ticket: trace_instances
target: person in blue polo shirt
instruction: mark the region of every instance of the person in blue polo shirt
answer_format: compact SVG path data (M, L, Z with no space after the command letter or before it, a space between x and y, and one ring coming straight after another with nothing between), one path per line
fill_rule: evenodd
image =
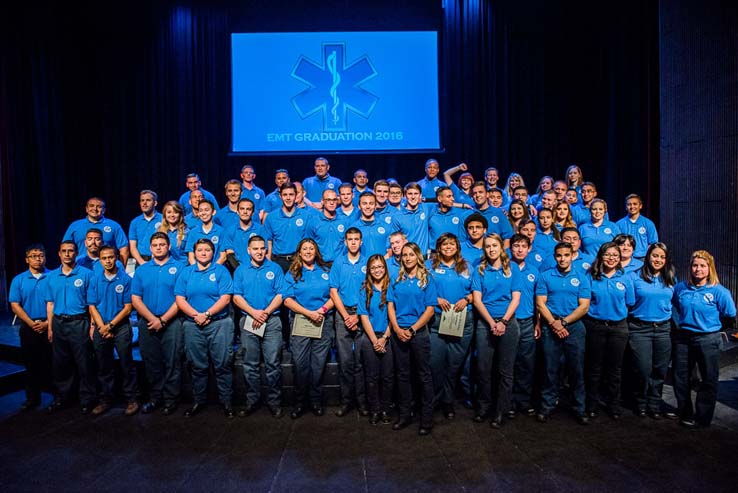
M98 228L90 228L86 233L84 238L85 248L85 252L76 259L76 263L78 266L86 268L93 271L99 263L99 252L100 248L103 244L103 232Z
M376 254L369 257L365 279L360 289L359 301L357 310L365 336L361 340L361 353L365 372L366 392L370 415L369 421L373 426L379 423L388 424L392 421L389 415L394 384L394 371L391 338L387 308L387 299L391 281L385 260L381 255Z
M264 224L268 242L268 257L280 265L285 273L289 267L298 244L304 236L309 216L303 209L296 207L296 199L297 191L295 185L291 183L284 183L280 189L280 195L282 202L282 207L270 213L267 217Z
M585 273L572 267L573 247L567 243L560 243L555 247L554 254L557 264L555 268L542 272L536 285L536 306L540 314L542 325L542 342L544 354L545 370L541 407L537 416L538 422L546 422L557 405L559 388L559 369L564 359L574 399L573 407L579 424L589 424L589 419L585 413L585 393L584 370L585 328L581 318L588 312L591 295L591 288L589 280Z
M484 182L476 182L472 187L472 195L475 205L476 211L487 219L488 224L487 229L488 233L494 233L500 235L505 242L505 247L509 247L509 238L513 235L513 231L507 218L501 208L491 206L487 198L487 188Z
M343 241L349 218L345 216L341 217L337 214L338 202L337 192L334 190L324 190L322 197L322 210L310 216L306 230L305 236L314 239L317 243L324 261L331 263L341 254L344 249Z
M190 207L189 212L186 213L184 217L184 221L188 229L193 229L197 227L200 223L199 214L199 204L204 198L202 191L196 190L190 193L189 202Z
M575 227L561 229L561 242L572 245L573 253L571 263L572 267L586 272L591 266L594 261L594 257L586 254L580 250L581 242L579 232ZM538 268L540 272L556 268L557 264L554 254L544 259Z
M241 184L238 180L232 179L227 181L225 185L226 205L221 208L214 216L213 221L217 224L223 227L224 230L229 230L234 228L239 222L238 205L242 191Z
M584 223L579 226L580 235L582 243L581 249L586 254L594 256L599 251L599 247L604 243L612 240L621 232L618 226L606 219L607 210L607 206L604 200L600 199L593 199L589 207L590 216L590 221Z
M603 401L607 412L615 421L621 417L620 391L623 358L628 339L628 327L627 323L628 307L634 304L632 280L623 270L620 264L620 252L615 242L607 242L601 246L597 256L589 271L591 286L591 300L588 314L584 318L586 334L586 412L589 418L596 418L600 404L600 387L604 388Z
M471 188L474 182L472 175L468 171L468 166L465 162L460 164L445 171L443 175L445 183L453 192L455 202L473 207L474 206L474 202L471 196ZM459 171L463 171L458 180L458 185L453 182L452 176Z
M639 271L630 273L634 294L634 302L631 308L629 320L629 346L635 372L634 393L636 404L636 415L643 418L647 415L656 420L662 418L662 392L671 357L672 301L676 279L675 269L671 261L669 250L665 244L656 241L647 251L644 265ZM668 417L677 417L669 413Z
M131 416L137 413L139 409L137 398L138 388L132 353L132 331L129 318L132 309L131 300L131 279L126 272L116 265L116 252L114 246L106 245L100 249L100 261L103 271L93 277L88 297L92 319L96 327L93 333L93 342L98 368L97 376L100 389L100 398L98 404L92 409L92 415L100 415L105 413L111 408L114 395L115 372L114 365L114 349L118 356L123 377L122 388L127 404L124 415Z
M345 221L346 224L352 224L359 216L360 212L358 206L358 195L355 196L354 189L350 183L342 183L338 191L339 206L336 212L339 218Z
M61 266L49 273L44 297L47 303L48 336L52 344L54 385L58 394L46 411L53 412L64 407L70 398L75 378L75 365L79 380L79 400L83 414L88 414L92 409L95 397L95 377L89 338L90 318L88 307L88 293L93 275L92 271L76 265L77 249L75 242L70 240L61 242L59 250Z
M421 203L421 188L417 183L411 182L406 185L404 190L406 201L406 205L394 216L391 227L392 231L401 231L406 234L408 241L415 243L420 247L422 252L427 253L429 246L429 220L431 215L437 212L437 208L435 204L425 204Z
M453 233L442 233L435 243L436 254L428 264L429 271L434 280L437 292L437 304L435 308L435 316L430 328L431 358L431 367L434 386L434 399L441 407L444 415L448 420L456 417L454 408L456 381L460 369L468 352L473 332L472 295L471 296L472 270L471 264L463 258L458 238ZM442 312L451 310L458 312L465 312L464 328L461 337L439 334Z
M464 221L471 213L472 211L458 207L454 207L454 195L450 188L445 185L437 188L436 192L437 204L437 210L429 217L429 245L434 248L439 237L444 233L450 233L459 238L465 237Z
M51 384L51 347L48 336L48 324L45 297L46 286L49 272L46 268L46 252L42 244L32 244L25 249L25 261L29 269L15 276L11 282L8 298L11 310L20 320L19 334L23 361L25 368L25 390L26 400L21 404L20 411L28 411L41 404L41 392Z
M735 326L736 307L730 292L720 284L713 256L705 250L698 250L691 254L688 280L681 282L675 287L673 301L678 329L674 338L674 359L673 363L674 387L680 423L687 428L704 427L710 426L714 413L717 398L719 375L719 362L722 343L720 332L723 325ZM701 378L694 405L691 394L691 375L695 362L700 371Z
M234 418L231 400L232 394L233 321L229 314L229 306L233 289L232 279L226 268L214 262L215 246L208 238L200 238L194 245L195 264L188 266L179 276L176 282L174 291L178 308L185 316L184 326L186 355L191 365L194 403L185 413L185 417L191 417L199 413L205 408L207 401L207 386L210 363L214 370L219 398L226 418Z
M653 243L658 242L658 233L653 222L641 214L643 205L642 200L637 194L631 194L626 197L625 203L627 215L615 223L622 233L630 234L635 240L635 249L633 254L635 258L641 260L645 257L648 247Z
M228 252L234 255L239 264L248 263L251 259L248 250L248 245L251 238L255 236L266 237L266 232L263 226L258 222L258 218L255 220L255 205L249 198L243 198L238 201L237 207L239 218L239 222L226 230L226 235L229 247Z
M164 206L162 210L162 224L158 231L167 234L169 238L170 246L169 252L173 259L185 263L188 261L187 254L185 250L189 230L184 221L183 208L175 201L169 201Z
M629 234L620 233L612 241L618 246L621 256L621 266L625 273L633 272L639 270L643 266L643 262L633 256L635 245L635 238Z
M423 200L427 202L433 202L437 201L437 190L441 187L446 186L444 182L439 179L438 175L440 171L440 167L439 162L435 159L428 159L425 164L425 176L417 182L420 187Z
M189 264L196 264L196 257L194 249L200 239L207 239L213 244L214 252L214 262L221 265L224 264L227 258L227 251L230 247L224 227L218 225L213 222L214 213L214 205L207 200L202 200L198 207L198 215L201 221L200 224L189 232L186 247Z
M278 419L283 416L281 400L281 364L282 328L279 313L282 302L283 273L280 266L266 258L266 240L258 234L248 239L248 259L242 261L234 275L234 303L241 311L243 315L240 322L242 344L245 350L244 361L244 376L247 387L245 408L239 411L239 416L251 415L257 408L261 393L261 381L260 358L263 357L265 369L267 393L267 405L273 417ZM263 335L258 335L248 329L245 323L251 323L252 329L264 328ZM250 203L249 199L241 200Z
M251 200L254 205L255 211L255 215L257 222L262 223L264 216L264 202L266 199L266 195L264 191L253 182L256 178L255 168L249 164L244 164L240 170L241 184L242 191L240 197L242 199L246 198Z
M70 240L74 242L80 255L85 254L85 235L90 228L99 228L103 233L103 243L108 244L115 245L119 251L121 260L125 266L129 255L129 243L123 230L118 223L104 216L106 209L105 201L97 197L91 197L86 204L86 217L71 223L63 237L64 241Z
M282 206L282 201L280 197L280 189L282 185L290 181L289 174L286 169L277 169L275 172L275 182L276 188L266 196L264 203L264 217L261 222L265 222L266 215L278 209Z
M387 254L389 246L389 240L392 227L392 215L389 214L379 215L375 212L376 206L376 197L370 192L365 192L360 196L359 203L360 216L357 221L349 225L360 230L362 234L362 252L366 257L376 254L384 256Z
M552 256L554 247L560 240L560 233L554 224L553 209L542 208L537 215L537 230L535 244L535 250L540 253L546 258Z
M181 387L182 358L184 350L184 335L181 318L178 313L174 291L177 278L185 268L185 264L170 255L170 240L168 234L160 231L152 235L150 242L152 259L137 270L131 285L131 304L138 314L139 344L149 386L149 400L142 405L142 412L147 415L162 405L163 415L171 415L177 408Z
M162 223L162 214L156 211L157 201L157 194L151 190L142 190L139 195L139 203L142 214L133 219L130 224L129 231L129 246L131 256L135 259L138 266L142 265L151 258L151 253L149 247L150 238L160 227Z
M305 192L308 205L316 206L320 203L324 190L330 190L337 191L341 184L341 180L329 174L330 166L328 159L321 157L317 157L314 162L315 175L304 179L302 183Z
M400 231L396 231L390 235L390 250L388 256L385 257L389 276L393 280L397 279L401 266L401 253L404 246L408 241L406 235Z
M411 384L411 353L413 357L414 369L419 381L421 404L419 435L424 436L430 434L433 426L433 404L434 396L432 376L430 365L430 338L428 326L434 314L434 307L438 303L436 289L434 281L424 264L423 254L417 244L410 242L402 247L402 266L397 279L392 280L392 287L387 296L389 322L396 337L396 343L393 348L397 377L399 396L399 418L393 425L393 430L405 429L411 422L412 389Z
M535 415L535 410L532 405L532 395L536 356L536 341L540 338L541 328L535 307L535 284L540 274L537 268L527 262L530 251L530 240L526 235L516 234L511 239L510 252L512 261L511 265L519 269L522 280L520 301L515 316L520 329L520 334L514 368L514 375L512 395L513 407L507 416L512 418L517 410L529 416Z
M299 418L305 411L308 399L314 416L322 416L324 412L322 400L321 381L335 332L333 327L334 317L334 304L330 296L329 267L323 260L316 242L309 238L305 238L298 244L296 253L285 279L283 293L284 305L296 315L304 316L315 324L323 324L320 338L314 338L292 334L290 343L294 362L295 380L295 404L290 415L293 420Z
M339 365L341 396L341 405L335 414L339 417L346 416L355 403L363 417L368 415L363 370L360 353L363 335L357 313L360 287L366 276L366 256L361 254L362 236L360 229L352 227L345 232L345 241L346 253L337 257L331 268L330 275L330 296L334 303L337 314L335 318L336 346Z
M185 186L189 189L181 195L178 201L182 207L186 215L192 211L192 207L190 199L192 192L197 191L201 192L203 198L211 202L214 209L218 209L218 203L216 197L211 193L203 188L202 187L201 179L197 173L191 173L186 176Z
M462 256L469 262L472 269L475 269L479 264L483 255L483 242L487 232L488 223L486 218L477 212L474 212L465 219L464 223L465 235L463 236L464 240L461 244Z
M494 233L484 237L484 256L472 279L472 290L474 305L479 314L480 322L476 335L477 339L479 386L479 407L474 418L474 422L483 422L487 417L491 417L490 426L494 428L501 428L503 416L512 410L512 391L515 361L520 333L515 313L520 302L520 296L523 288L521 275L517 266L511 265L504 248L502 238ZM492 389L493 381L497 382L496 407L492 407Z

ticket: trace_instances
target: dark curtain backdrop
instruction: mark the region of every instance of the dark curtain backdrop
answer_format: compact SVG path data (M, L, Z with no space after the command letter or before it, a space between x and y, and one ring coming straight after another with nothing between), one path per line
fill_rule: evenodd
M83 216L86 197L97 195L107 199L108 215L126 227L138 211L138 190L151 187L160 194L160 205L183 192L185 173L199 171L205 187L221 198L223 184L246 162L256 164L259 184L270 192L274 168L288 167L295 179L311 174L313 156L230 156L230 33L254 31L439 29L440 34L442 139L446 152L436 154L444 167L466 160L477 178L488 165L498 166L504 179L510 171L521 172L532 190L544 173L559 177L572 161L584 167L585 177L597 183L616 217L622 216L622 197L631 192L642 193L649 206L657 207L658 139L658 8L657 2L603 2L523 0L478 1L379 0L369 1L277 2L258 1L120 2L113 7L106 3L28 3L0 9L0 158L5 266L8 277L22 268L22 249L31 241L42 241L50 251L49 266L56 266L56 247L68 223ZM356 167L369 168L370 178L393 176L402 182L420 178L427 155L330 155L333 174L347 178Z

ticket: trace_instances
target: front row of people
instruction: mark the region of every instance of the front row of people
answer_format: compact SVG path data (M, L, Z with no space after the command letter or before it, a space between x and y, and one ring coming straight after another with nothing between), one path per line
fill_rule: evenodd
M603 243L589 270L573 263L574 250L569 243L558 243L554 250L555 266L541 271L526 262L531 240L522 234L513 235L508 253L500 236L491 233L484 238L480 259L464 259L459 239L449 232L438 237L433 258L427 261L416 243L404 243L388 261L380 255L363 256L361 231L350 227L345 234L346 254L328 265L313 239L301 239L286 271L266 257L267 242L257 234L248 240L248 259L233 274L214 260L215 247L208 238L197 239L194 249L195 264L188 266L170 257L170 237L156 232L150 240L152 259L137 270L132 280L117 265L114 247L103 247L94 273L75 264L76 244L64 241L58 251L62 266L51 272L44 271L44 249L38 245L27 249L29 271L16 277L11 286L10 305L21 321L22 340L32 340L36 353L29 353L29 393L24 408L37 406L43 378L43 335L51 341L56 398L48 411L58 410L70 400L75 366L80 377L79 398L84 413L103 414L112 405L113 346L121 359L128 416L138 412L136 381L131 358L131 331L128 317L133 307L138 313L141 352L149 385L148 399L141 411L173 414L179 402L182 353L191 365L194 402L184 415L195 416L206 406L209 368L213 367L220 401L226 417L233 417L232 396L233 324L231 300L239 312L247 396L239 415L252 414L261 400L260 360L264 362L267 388L266 403L274 418L283 417L281 387L282 309L292 314L290 346L294 363L295 402L290 416L295 420L308 410L323 415L322 374L335 340L340 371L341 405L336 414L343 417L355 404L372 424L389 423L396 381L399 415L392 429L403 429L411 423L414 400L419 406L419 433L426 436L432 429L434 407L439 406L447 419L454 418L455 385L474 346L478 387L475 420L498 428L518 411L535 416L545 423L558 404L564 364L577 422L585 425L603 409L615 419L622 415L620 392L623 356L629 346L635 372L636 414L662 418L661 392L672 352L678 418L687 427L710 425L716 405L720 332L725 319L734 319L737 311L729 292L719 284L712 255L702 250L692 254L688 279L678 284L666 244L651 244L640 270L624 274L618 244ZM537 338L544 354L543 383L539 400L533 396ZM696 364L702 379L694 408L690 391L690 372ZM98 360L97 386L88 344L91 337Z

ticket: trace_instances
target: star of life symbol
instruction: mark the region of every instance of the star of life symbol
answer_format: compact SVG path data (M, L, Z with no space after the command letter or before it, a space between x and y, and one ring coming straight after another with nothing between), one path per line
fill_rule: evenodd
M302 120L320 111L323 121L323 131L345 131L347 127L347 115L350 111L364 118L369 118L379 98L360 86L378 74L367 55L362 56L348 65L345 56L345 43L323 43L323 61L318 63L301 54L292 72L292 77L310 86L290 100Z

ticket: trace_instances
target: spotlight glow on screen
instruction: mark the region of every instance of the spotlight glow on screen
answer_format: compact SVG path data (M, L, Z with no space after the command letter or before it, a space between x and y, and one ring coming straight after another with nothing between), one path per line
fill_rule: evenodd
M232 153L282 153L347 152L411 152L440 149L438 101L438 61L437 32L417 32L244 33L232 33Z

